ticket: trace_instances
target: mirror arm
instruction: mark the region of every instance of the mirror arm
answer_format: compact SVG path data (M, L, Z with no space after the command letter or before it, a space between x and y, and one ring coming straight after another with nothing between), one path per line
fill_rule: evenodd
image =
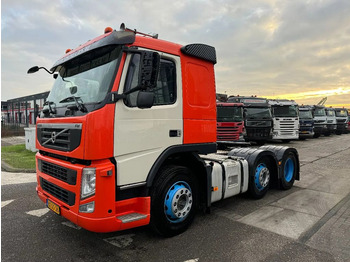
M51 74L55 73L50 71L44 67L39 67L39 69L44 69L47 73Z

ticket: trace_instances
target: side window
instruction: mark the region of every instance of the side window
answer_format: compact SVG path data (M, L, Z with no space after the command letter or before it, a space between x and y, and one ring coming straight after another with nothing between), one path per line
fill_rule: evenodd
M130 62L127 74L126 79L124 90L124 92L128 91L138 85L139 74L140 58L141 58L140 54L133 54ZM135 107L136 106L137 96L139 91L136 91L136 92L129 94L125 100L126 105L131 107Z
M154 106L167 105L175 103L176 99L176 70L175 63L172 61L164 59L161 59L157 82L157 86L151 90L154 92L155 96ZM128 70L125 83L124 92L129 90L137 86L138 82L139 74L140 54L133 54ZM126 105L130 107L136 107L137 96L139 91L129 94L125 101Z

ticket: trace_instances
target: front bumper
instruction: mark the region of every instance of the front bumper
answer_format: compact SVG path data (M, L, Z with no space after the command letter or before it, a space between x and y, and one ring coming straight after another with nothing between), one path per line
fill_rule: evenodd
M116 183L114 166L109 159L103 160L92 161L90 166L85 166L76 164L50 157L37 153L36 157L37 161L37 179L38 183L36 190L39 197L46 204L48 199L59 206L61 215L75 224L90 231L97 232L110 232L127 229L148 224L150 219L150 197L145 197L133 198L116 202ZM83 199L80 196L81 175L84 167L92 167L96 168L96 190L94 195ZM136 212L144 214L144 219L127 223L123 223L118 217ZM95 207L93 213L87 213L79 212L79 206L90 203L95 202ZM61 170L68 170L70 174L76 174L75 179L65 179L62 174L56 175ZM38 165L39 161L41 166L45 163L45 168Z
M309 138L313 137L314 133L313 128L309 129L311 128L301 128L299 131L299 138Z
M327 126L326 124L316 125L315 123L314 128L314 133L317 134L323 134L327 132Z

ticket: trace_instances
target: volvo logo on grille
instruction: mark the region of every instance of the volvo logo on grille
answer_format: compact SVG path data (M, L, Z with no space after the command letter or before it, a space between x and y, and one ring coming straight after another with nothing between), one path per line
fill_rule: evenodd
M69 130L67 127L66 129L64 129L61 131L57 133L55 132L57 131L53 131L50 136L50 138L46 140L43 144L44 145L50 142L51 141L53 145L56 141L56 138L65 132Z
M54 144L56 140L56 136L57 136L55 131L51 133L51 140L53 144Z

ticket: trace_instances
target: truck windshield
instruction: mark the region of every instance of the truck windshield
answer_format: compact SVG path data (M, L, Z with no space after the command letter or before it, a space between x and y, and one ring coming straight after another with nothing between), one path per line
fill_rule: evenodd
M272 107L273 115L276 117L294 117L298 116L298 112L297 107L298 106L292 105L288 106L274 106Z
M326 116L325 109L323 108L316 108L314 112L314 116Z
M311 111L299 111L299 117L302 119L311 119L313 118L312 113Z
M58 72L58 76L48 97L47 100L53 103L58 107L66 106L68 101L69 102L75 101L73 99L69 99L72 95L84 103L99 103L104 99L111 86L115 74L119 56L121 50L121 46L107 46L82 55L72 60L67 61L65 64L57 67L55 71Z
M217 121L220 122L242 122L243 120L243 112L242 107L224 106L218 106L217 109Z
M337 109L336 114L336 116L339 117L346 117L347 115L347 111L345 110L340 110L338 111Z
M269 108L246 108L246 115L248 119L271 119L271 112Z
M335 116L335 112L332 110L327 110L326 113L327 116Z

